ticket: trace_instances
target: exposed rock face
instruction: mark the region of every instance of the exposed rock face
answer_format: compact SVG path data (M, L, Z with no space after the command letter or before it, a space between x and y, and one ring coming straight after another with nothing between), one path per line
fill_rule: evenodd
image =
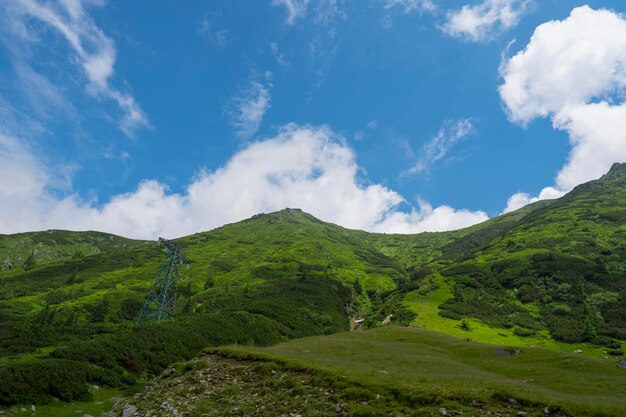
M134 417L138 415L137 412L137 407L133 405L129 404L126 404L123 409L122 412L121 417Z
M353 415L400 416L426 415L435 416L540 416L542 409L537 406L531 407L513 399L485 402L476 399L470 403L446 402L444 407L438 402L416 406L408 397L398 398L383 390L379 392L365 390L360 386L351 386L349 380L341 378L338 386L337 381L308 371L299 371L287 368L277 363L224 357L217 354L206 354L194 360L175 367L175 372L154 379L144 392L115 404L113 411L100 417L217 417L227 416L282 417L344 417Z
M500 358L507 357L518 355L521 353L520 349L514 348L498 347L496 350L496 357Z

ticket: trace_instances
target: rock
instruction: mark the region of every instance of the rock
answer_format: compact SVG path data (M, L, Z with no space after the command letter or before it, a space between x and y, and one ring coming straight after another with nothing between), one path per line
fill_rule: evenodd
M522 352L521 351L520 349L514 348L498 347L496 350L496 357L500 358L504 357L508 357L518 355Z
M518 401L514 398L510 397L512 398L508 398L508 402L512 404L518 404Z
M92 415L86 414L84 415L82 416L84 417L94 417Z
M547 408L544 408L544 414L548 415L549 414L551 413L551 409L550 411L549 407L545 407Z
M167 367L169 368L164 369L162 373L162 377L166 378L170 376L175 373L175 369L171 367Z
M381 325L388 325L390 322L393 316L393 314L388 314L381 323Z
M337 413L341 412L341 408L340 404L336 404L335 409Z
M473 408L474 407L477 408L481 408L485 407L485 404L477 400L473 400L471 404Z
M522 411L518 411L516 415L522 417L527 415L527 412Z
M443 416L447 416L448 414L447 410L445 409L447 408L440 408L439 411L440 415Z
M573 352L577 354L584 352L582 350L578 349Z
M137 407L134 407L136 406L130 404L126 404L123 409L121 417L132 417L136 416L137 411Z
M36 407L35 405L31 405L31 410L34 414L36 411Z
M622 359L618 361L616 365L617 367L624 368L626 369L626 359Z

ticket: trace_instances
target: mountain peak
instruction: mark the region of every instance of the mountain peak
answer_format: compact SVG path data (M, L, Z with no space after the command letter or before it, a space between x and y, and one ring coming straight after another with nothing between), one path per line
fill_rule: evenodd
M607 174L606 173L604 177L613 178L619 176L626 175L626 163L614 163Z

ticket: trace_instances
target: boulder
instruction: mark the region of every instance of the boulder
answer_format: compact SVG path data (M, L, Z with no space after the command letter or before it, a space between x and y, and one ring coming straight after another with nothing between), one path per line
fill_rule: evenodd
M509 357L521 354L521 350L517 348L498 347L496 350L496 357L500 358L505 357Z

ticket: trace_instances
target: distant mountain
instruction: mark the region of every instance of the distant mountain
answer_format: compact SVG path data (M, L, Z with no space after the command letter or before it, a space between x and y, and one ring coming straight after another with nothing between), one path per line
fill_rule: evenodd
M202 347L229 343L266 344L303 336L333 333L356 326L378 326L387 316L394 323L419 325L446 332L473 320L494 329L496 333L573 342L585 341L602 344L617 354L626 333L626 165L617 163L605 177L580 186L558 200L542 201L461 231L412 235L372 234L325 223L298 209L287 209L178 239L191 265L182 269L176 322L135 327L134 321L164 255L155 244L94 232L53 231L0 236L0 335L0 381L0 403L41 402L54 396L66 400L89 397L89 383L117 386L131 383L141 372L155 373L174 361L194 356ZM80 376L66 381L66 368Z
M55 230L25 233L9 235L0 235L0 270L6 270L26 267L31 268L38 264L42 264L53 261L64 260L92 255L117 249L126 249L138 246L145 242L124 238L103 232L74 232Z

